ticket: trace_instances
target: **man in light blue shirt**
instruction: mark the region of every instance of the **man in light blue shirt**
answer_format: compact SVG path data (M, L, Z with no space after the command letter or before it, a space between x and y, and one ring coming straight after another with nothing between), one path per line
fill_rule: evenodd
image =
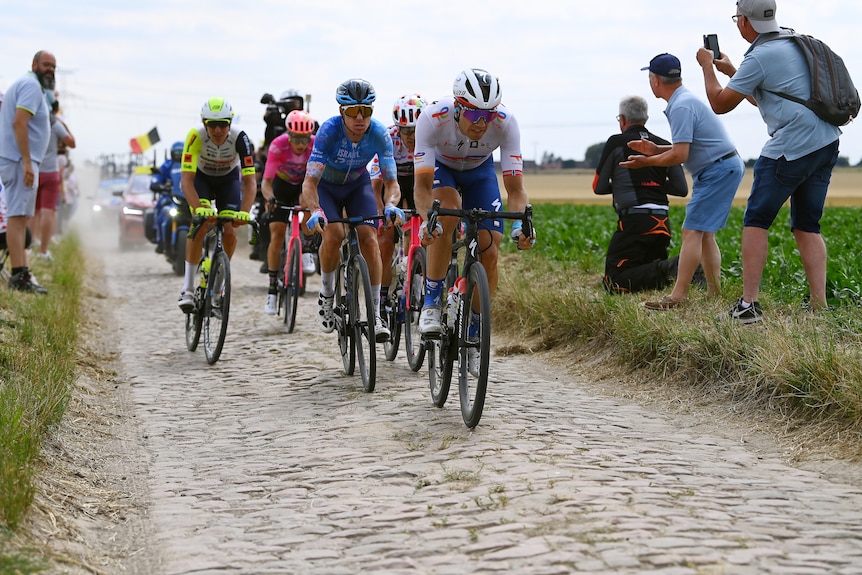
M25 248L27 221L35 212L39 167L47 150L50 137L50 110L42 89L53 89L56 61L54 55L46 51L38 51L34 57L31 71L11 85L4 96L3 104L0 108L0 179L3 183L8 214L7 245L10 257L12 277L9 281L9 288L44 294L48 291L31 279Z
M757 105L770 137L764 146L754 168L754 179L745 214L742 238L743 294L726 315L719 316L745 323L755 323L762 320L762 312L757 298L768 251L768 230L785 201L790 198L791 225L809 285L811 309L826 308L826 272L827 250L820 232L820 223L832 170L837 160L840 129L821 119L804 105L785 99L771 92L782 92L806 100L810 94L810 75L805 56L792 40L779 37L787 34L776 24L776 0L739 0L733 19L741 36L752 45L737 70L725 54L715 61L709 50L701 49L696 56L703 70L707 96L714 111L720 114L733 110L745 98ZM714 68L732 78L724 89L718 81ZM775 36L780 38L765 42Z

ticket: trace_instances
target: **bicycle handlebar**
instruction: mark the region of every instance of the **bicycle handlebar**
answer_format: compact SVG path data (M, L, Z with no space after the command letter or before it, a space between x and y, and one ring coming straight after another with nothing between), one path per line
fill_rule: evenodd
M437 225L437 220L439 216L452 216L471 220L476 222L487 219L502 218L500 219L520 220L522 223L523 233L527 238L531 238L533 234L533 226L532 219L533 213L531 204L527 204L523 212L514 212L492 211L486 210L479 208L473 208L468 210L460 209L452 209L440 207L440 199L435 199L427 215L427 228L431 230L435 229Z
M191 224L187 235L187 239L194 240L201 228L201 224L207 221L209 218L201 216L193 216ZM252 226L253 232L250 241L250 245L256 245L259 237L259 223L255 220L248 220L247 224ZM233 216L226 216L216 215L215 218L217 224L223 224L231 222L235 219Z

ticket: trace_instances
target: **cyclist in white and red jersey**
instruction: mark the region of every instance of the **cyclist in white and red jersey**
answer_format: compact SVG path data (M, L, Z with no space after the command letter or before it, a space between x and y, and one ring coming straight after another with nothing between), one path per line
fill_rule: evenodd
M502 211L502 201L492 154L499 147L504 187L507 191L508 211L523 211L528 201L522 178L523 163L520 145L520 132L516 119L501 103L501 89L497 78L483 69L469 69L461 72L453 83L453 97L446 97L427 107L417 121L414 159L415 177L415 203L424 221L434 199L439 199L442 208L453 209L479 208L491 211ZM459 221L453 217L440 217L436 230L427 230L425 220L419 234L427 248L426 292L418 329L423 335L438 334L442 331L441 318L441 291L451 253L452 233ZM489 220L479 223L480 259L487 272L490 291L494 294L498 281L497 258L503 231L503 220ZM522 232L520 221L514 221L510 236L517 242L519 249L530 249L535 239L526 237Z
M415 126L419 116L428 103L418 94L409 94L398 98L393 107L393 116L395 123L388 129L393 142L393 152L401 194L400 208L415 209L414 194L414 174ZM392 269L390 263L393 257L395 226L385 226L381 223L378 229L378 242L380 249L382 268L380 295L380 301L383 305L388 299L388 292L392 277ZM377 201L379 214L384 212L383 179L376 156L369 170ZM407 235L405 248L409 245L409 237Z
M267 253L269 285L264 311L268 315L275 315L277 311L277 278L290 212L288 208L298 205L308 160L311 155L314 136L315 121L306 111L292 110L285 119L286 132L275 138L270 144L260 192L269 204L269 217L270 241ZM312 255L303 252L303 258Z
M318 323L325 333L332 332L335 327L333 307L335 288L335 277L339 265L340 249L345 233L342 226L323 226L328 218L339 219L345 211L348 217L368 217L378 213L367 164L377 155L382 170L386 199L385 216L395 215L395 225L403 224L404 212L395 205L400 201L400 190L397 179L391 138L384 124L371 118L377 93L368 81L356 78L345 81L335 90L340 113L324 122L317 133L302 189L302 205L314 211L306 223L308 229L322 234L322 243L318 251L321 270L321 287L318 300ZM381 277L381 260L373 220L357 227L361 252L367 263L373 293L379 292ZM384 320L380 316L379 299L375 299L375 336L379 344L389 339L390 332Z
M246 133L231 127L233 115L232 105L222 98L216 97L205 102L201 109L202 128L192 128L186 137L182 158L181 188L194 215L202 217L213 217L217 215L234 215L233 226L224 227L224 251L232 258L237 240L234 227L248 223L250 209L256 196L256 184L253 147ZM194 274L202 252L203 241L209 224L205 222L195 237L187 242L184 285L178 304L183 313L190 313L193 307Z

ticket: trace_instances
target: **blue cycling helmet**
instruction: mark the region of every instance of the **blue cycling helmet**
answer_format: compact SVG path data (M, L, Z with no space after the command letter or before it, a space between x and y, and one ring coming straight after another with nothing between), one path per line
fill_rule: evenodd
M370 105L374 103L376 99L376 93L372 85L366 80L357 78L348 80L339 85L336 92L336 100L338 104L343 106L358 105Z
M184 148L184 143L182 142L178 141L176 142L175 142L171 145L170 152L172 155L176 154L180 154L182 153Z

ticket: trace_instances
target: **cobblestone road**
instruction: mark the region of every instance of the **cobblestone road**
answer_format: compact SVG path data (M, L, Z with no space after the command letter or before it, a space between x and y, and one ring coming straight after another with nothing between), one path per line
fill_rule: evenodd
M376 392L364 394L358 376L343 377L334 334L321 334L314 323L315 299L310 292L300 303L296 332L287 334L280 319L262 314L266 278L241 247L234 261L230 327L221 361L208 367L201 350L192 354L185 349L181 314L174 305L180 283L165 262L148 248L126 254L104 250L108 289L119 331L120 384L128 387L140 431L145 484L149 493L149 537L138 557L130 557L127 572L157 575L204 574L425 574L508 573L543 575L572 573L759 574L862 574L862 489L785 465L780 458L705 427L591 391L590 386L528 356L493 358L487 406L480 425L472 432L464 426L457 405L457 389L442 410L431 406L426 372L411 373L402 350L394 364L380 358Z

